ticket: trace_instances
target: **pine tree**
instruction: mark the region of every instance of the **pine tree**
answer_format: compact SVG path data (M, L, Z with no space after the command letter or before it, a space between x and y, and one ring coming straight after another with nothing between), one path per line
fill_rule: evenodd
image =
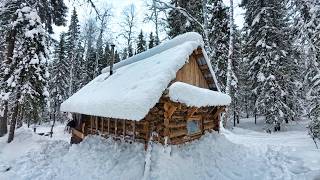
M86 84L90 82L94 77L95 72L96 56L96 50L94 47L95 37L96 29L96 25L95 23L92 19L88 21L87 28L85 33L86 49L86 56L84 62L83 67L85 71L84 78L83 77L84 82L82 83Z
M46 98L49 95L46 89L48 74L46 66L47 61L46 60L47 54L45 38L45 31L42 26L42 24L38 15L36 9L30 7L25 4L21 4L19 9L16 10L14 24L12 28L16 33L15 38L20 40L15 43L15 52L18 52L10 59L12 60L6 62L7 86L10 90L13 97L13 102L12 106L13 112L10 124L10 129L8 138L8 142L12 141L14 137L14 133L20 107L28 107L26 114L29 114L32 118L37 119Z
M104 57L100 64L100 68L101 70L106 67L110 65L112 53L111 55L112 51L111 53L111 48L108 42L105 47L104 53Z
M307 96L306 98L309 103L310 109L309 117L311 118L311 122L309 125L309 133L313 139L320 139L320 88L320 70L319 66L320 60L319 61L320 53L320 31L319 27L320 23L320 2L317 0L308 0L300 1L294 0L293 5L294 9L299 13L296 13L295 20L296 39L302 40L301 41L302 46L300 51L303 53L307 52L304 56L305 61L304 64L306 65L305 70L305 77L304 86L307 87Z
M138 34L137 47L137 53L140 53L146 50L146 39L145 41L142 29L139 35Z
M75 7L72 12L69 28L66 37L67 59L69 60L69 73L64 75L69 78L69 86L68 95L71 96L75 91L75 87L74 87L77 82L76 83L77 80L73 77L75 76L75 72L79 72L77 71L80 70L75 68L76 64L77 48L78 43L80 34L80 29L78 17Z
M213 55L211 61L217 77L217 79L222 91L225 91L227 76L226 78L227 70L228 53L229 45L229 31L228 8L224 5L222 0L211 0L209 1L210 7L210 12L212 12L212 15L210 19L210 24L211 30L209 33L209 38L210 44L212 47Z
M149 40L148 47L150 49L154 47L155 45L155 41L152 31L149 36Z
M81 40L80 39L76 48L76 53L74 64L74 68L76 73L74 75L74 92L78 91L81 88L85 85L86 85L84 79L85 69L84 64L84 60L85 50L82 44L83 44Z
M203 34L203 29L199 26L198 22L203 23L202 1L200 0L171 0L170 3L173 6L177 7L182 8L187 12L189 13L189 16L187 16L181 12L178 8L171 9L168 14L168 18L167 19L169 31L168 34L170 38L172 38L180 34L182 34L186 32L190 32L194 31Z
M104 53L103 48L104 50L102 36L103 35L101 31L100 33L97 40L96 45L96 55L95 70L94 77L98 76L100 73L102 69L101 68L102 61L104 60Z
M38 119L38 114L44 106L48 93L46 89L48 76L46 60L48 51L46 49L47 44L46 41L47 35L45 31L51 33L51 28L52 24L61 25L65 23L66 7L62 1L32 0L12 0L4 1L0 6L4 8L0 12L0 21L1 27L6 27L3 32L6 37L6 56L4 61L1 65L1 69L4 70L1 74L1 102L3 109L0 120L0 136L6 133L7 118L8 112L8 102L11 101L12 112L8 142L12 141L14 137L14 131L19 114L25 114L29 118ZM45 12L38 12L44 6L50 8ZM40 14L46 12L46 15Z
M285 18L286 13L285 2L268 0L259 0L257 1L249 0L245 2L244 6L246 10L245 18L246 24L246 34L245 55L248 59L250 64L249 76L252 83L251 88L256 97L255 104L257 108L266 118L266 123L271 124L275 124L275 130L279 130L281 122L285 119L290 119L295 115L290 104L292 96L292 91L295 91L294 84L294 80L291 75L295 73L296 66L295 59L292 59L292 43L286 31L286 27L288 27L288 22Z
M54 53L54 58L51 67L50 89L50 93L53 106L53 111L54 121L58 115L58 118L60 118L59 108L61 103L65 100L66 100L68 96L69 80L66 75L70 74L69 73L69 63L67 59L66 44L65 40L66 34L61 32L59 44L56 47Z

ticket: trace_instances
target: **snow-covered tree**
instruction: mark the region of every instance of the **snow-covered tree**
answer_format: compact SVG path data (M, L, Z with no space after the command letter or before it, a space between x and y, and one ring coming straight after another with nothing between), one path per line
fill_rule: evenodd
M51 62L50 71L51 77L49 82L50 88L51 105L52 107L53 112L52 113L55 121L56 117L60 118L60 110L59 112L60 105L63 101L67 99L68 96L69 80L67 75L69 75L69 62L67 59L66 43L65 41L66 35L65 33L61 33L60 38L60 40L54 51L54 58L52 64Z
M319 61L320 55L320 1L316 0L301 0L303 1L292 0L292 4L295 10L296 10L294 16L295 21L296 39L300 40L301 47L301 52L304 53L305 65L305 78L304 85L308 88L307 97L306 97L310 107L309 117L311 117L311 122L309 126L310 130L310 135L314 138L318 138L319 140L320 134L320 83L320 65L319 67L320 59Z
M266 122L269 124L275 124L277 130L278 130L283 120L292 118L295 114L290 104L293 104L289 101L294 101L292 94L296 90L295 85L295 80L292 75L294 75L297 68L296 63L296 59L292 59L292 41L291 43L287 32L288 22L286 18L285 19L286 13L285 2L281 1L257 0L248 0L243 3L246 10L245 19L246 23L245 30L246 30L245 55L250 64L249 74L250 80L252 83L252 91L256 96L255 106L266 118Z
M170 10L168 14L168 18L167 19L169 31L168 34L170 38L172 38L180 34L182 34L186 32L190 32L194 31L203 34L203 27L198 24L203 24L203 15L202 0L171 0L170 2L171 6L169 6Z
M12 118L10 123L10 127L8 139L8 143L12 141L14 137L14 133L20 107L26 107L27 114L31 115L36 120L43 107L46 98L49 94L47 90L47 80L49 75L47 71L47 59L46 40L45 38L46 34L36 9L27 5L22 3L16 11L14 20L11 31L14 33L14 38L18 40L14 44L13 56L5 61L6 86L9 90L7 92L13 100L12 105Z
M224 4L222 0L208 0L209 8L212 13L210 17L209 27L211 27L211 31L209 31L209 38L211 47L213 52L211 61L217 77L221 90L224 91L226 86L227 76L227 63L228 59L229 39L229 25L228 8Z
M75 7L72 12L69 28L66 37L67 58L69 61L69 74L64 75L67 76L69 79L69 88L68 95L71 96L75 91L75 87L76 79L74 78L75 74L75 72L78 72L76 68L75 68L77 61L76 63L76 59L77 53L76 55L78 43L79 42L80 30L79 22L77 13Z
M45 106L45 99L48 94L46 89L48 76L46 59L48 54L46 40L48 36L47 32L52 33L52 24L61 25L65 24L66 7L61 0L56 1L40 0L10 0L1 2L0 19L1 27L5 27L1 33L6 37L5 49L7 53L5 58L1 65L1 77L0 81L1 87L1 108L3 113L0 113L0 136L4 135L7 127L8 105L12 108L12 112L8 142L13 141L15 126L19 115L24 114L30 118L37 120L39 114ZM48 11L39 12L39 9L43 10L44 5Z
M94 77L95 72L96 56L96 49L94 45L94 44L96 41L96 25L93 19L89 19L91 20L88 20L85 31L85 35L86 49L85 58L83 63L84 73L84 79L83 77L84 82L82 83L86 84L91 81Z

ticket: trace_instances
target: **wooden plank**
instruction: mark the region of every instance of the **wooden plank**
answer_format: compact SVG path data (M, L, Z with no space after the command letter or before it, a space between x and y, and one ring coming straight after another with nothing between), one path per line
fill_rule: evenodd
M115 133L114 133L116 137L117 135L117 119L113 120L115 121Z
M133 139L135 140L136 131L135 127L136 121L133 121Z
M164 110L165 110L164 114L165 118L166 118L170 119L174 112L176 111L177 107L173 104L168 101L168 103L167 101L164 105Z
M178 81L187 83L198 87L209 89L209 84L208 84L206 79L205 79L203 74L205 74L200 68L197 62L196 56L195 55L191 55L189 58L189 62L182 67L177 73L176 75L176 79L173 81ZM208 70L210 69L207 69L208 73L212 73Z
M93 120L91 115L90 117L90 126L91 134L93 134Z
M104 118L101 118L101 133L104 134Z
M81 132L74 128L71 128L72 134L82 139L84 139L85 136L84 133Z
M172 138L176 137L183 136L187 135L187 130L185 129L180 129L182 130L177 130L170 132L169 137Z
M108 118L107 122L108 128L107 126L108 136L110 133L110 118Z
M125 138L126 134L126 120L123 120L123 135Z
M98 117L96 115L95 120L96 130L98 131L99 130L98 125Z
M179 124L174 123L170 123L168 126L168 128L181 128L186 127L186 123L177 123Z

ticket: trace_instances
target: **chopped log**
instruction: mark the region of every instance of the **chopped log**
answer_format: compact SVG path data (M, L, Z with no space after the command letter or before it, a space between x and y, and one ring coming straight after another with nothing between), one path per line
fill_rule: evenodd
M170 132L169 137L172 138L176 137L183 136L187 135L187 130L185 129L180 129L182 130L177 130Z
M197 107L192 107L190 110L189 108L187 114L186 118L187 120L191 118L198 109Z
M168 128L185 128L186 127L186 123L169 123Z
M74 135L82 139L84 139L85 135L81 132L74 128L71 128L72 134L73 135Z
M166 118L170 119L174 112L175 112L177 108L178 107L173 104L169 102L166 102L164 105L165 112L164 113L165 118Z

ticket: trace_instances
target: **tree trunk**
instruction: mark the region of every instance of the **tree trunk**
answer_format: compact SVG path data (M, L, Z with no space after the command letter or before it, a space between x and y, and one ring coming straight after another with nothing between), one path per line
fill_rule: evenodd
M10 122L10 127L9 131L8 140L7 142L9 143L13 141L14 137L15 130L17 119L19 107L19 103L18 99L19 99L18 97L15 101L13 111L12 118Z
M17 119L17 123L16 125L17 127L16 126L17 129L21 127L22 127L23 123L23 113L22 108L19 108L18 113Z
M12 61L13 56L15 47L16 36L17 32L15 28L10 31L6 40L7 44L8 43L7 47L6 62L6 63L10 64ZM17 98L15 101L14 106L15 106L14 109L11 121L10 122L10 126L8 138L8 143L9 143L13 140L14 136L15 127L17 118L19 105L19 101L20 93L18 93ZM6 102L5 109L7 109L4 115L7 120L8 104L8 102ZM15 19L18 17L14 18Z
M50 132L50 136L52 139L54 124L55 126L56 116L56 106L55 104L53 116L53 121Z
M228 95L232 94L231 93L232 69L232 62L234 47L234 39L233 41L234 35L234 31L233 26L234 28L233 10L233 0L230 0L230 11L229 9L230 16L230 20L229 24L230 30L229 47L228 56L227 68L227 72L226 76L227 76L225 93ZM223 120L223 124L225 128L226 127L228 119L228 108L226 108L225 116Z
M8 132L7 125L8 121L7 123L8 109L8 102L6 101L5 100L4 105L3 116L0 116L0 137L4 136Z

